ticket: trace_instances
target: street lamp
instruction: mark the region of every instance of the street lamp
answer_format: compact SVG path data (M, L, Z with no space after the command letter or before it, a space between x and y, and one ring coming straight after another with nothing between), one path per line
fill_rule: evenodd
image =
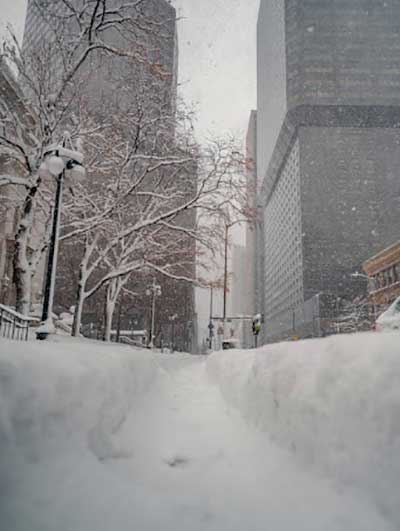
M55 177L57 184L53 213L51 237L50 239L48 257L41 324L36 333L37 339L42 340L46 339L50 333L54 333L54 324L52 318L58 250L63 186L67 170L70 177L75 180L85 178L86 172L82 165L83 159L82 153L74 149L70 137L68 133L64 133L61 145L51 145L45 150L42 163L39 169L39 173L42 178L51 177ZM69 148L66 147L68 142Z
M175 349L174 347L175 341L175 322L178 317L178 314L175 314L171 316L170 315L169 319L171 323L171 352L173 353Z
M228 233L230 226L231 225L227 224L225 226L225 230L224 253L224 274L223 297L223 322L225 326L226 313L227 295L227 286L228 264Z
M209 330L209 336L208 341L209 345L209 349L212 350L212 341L214 333L213 331L214 327L213 320L213 286L211 286L210 289L210 311L208 328Z
M151 327L151 336L149 346L152 350L154 348L155 332L155 301L157 296L161 296L161 286L157 284L154 278L153 277L153 282L151 286L145 291L148 296L152 295L152 304Z

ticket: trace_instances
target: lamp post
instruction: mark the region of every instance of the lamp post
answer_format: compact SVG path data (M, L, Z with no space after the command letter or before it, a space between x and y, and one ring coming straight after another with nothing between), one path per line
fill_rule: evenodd
M212 341L214 333L213 330L214 330L213 317L213 288L211 285L210 292L210 312L208 328L209 328L209 339L208 337L209 345L209 349L212 350Z
M175 322L178 317L178 314L175 314L171 316L170 315L169 319L171 323L171 353L173 353L175 349Z
M154 278L153 277L153 282L151 286L147 289L146 294L148 295L152 295L152 301L151 324L151 334L149 346L152 350L154 348L155 330L155 304L156 298L157 296L161 296L161 286L157 284Z
M230 226L231 225L226 224L225 226L225 230L224 253L224 272L223 295L223 322L225 326L226 315L227 297L227 287L228 265L228 233Z
M71 173L73 178L83 178L86 172L82 165L83 159L83 155L78 151L74 150L69 135L65 132L61 145L53 145L48 147L44 154L44 159L38 171L43 178L54 177L57 183L54 207L53 211L51 237L50 239L45 284L41 324L37 330L36 334L38 340L46 340L49 334L54 333L54 325L52 317L58 252L62 197L63 187L67 170ZM67 141L70 145L70 149L67 149Z

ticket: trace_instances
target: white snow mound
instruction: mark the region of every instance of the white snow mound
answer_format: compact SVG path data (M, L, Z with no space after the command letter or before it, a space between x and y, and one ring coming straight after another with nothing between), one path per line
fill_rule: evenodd
M216 353L209 358L208 370L221 389L225 398L238 409L246 419L268 433L273 441L295 454L298 459L336 481L339 486L345 484L363 489L388 517L400 526L400 334L365 333L352 336L339 336L326 339L277 344L250 351L229 351Z
M158 367L157 360L146 352L122 347L112 351L109 346L99 343L68 341L64 343L36 342L0 342L0 462L3 472L7 465L7 456L11 452L23 455L30 460L38 461L45 456L55 442L53 450L59 452L60 441L80 437L79 443L99 459L118 457L120 450L113 444L112 437L120 428L132 406L135 396L143 394L153 381Z

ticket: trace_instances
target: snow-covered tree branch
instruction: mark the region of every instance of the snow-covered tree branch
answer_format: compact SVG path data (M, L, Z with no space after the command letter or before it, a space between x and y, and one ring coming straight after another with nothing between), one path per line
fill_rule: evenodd
M44 178L39 172L47 146L58 143L65 128L73 132L73 138L79 134L81 129L84 137L96 134L83 130L80 121L82 108L90 107L91 91L95 90L97 67L102 58L118 58L122 61L120 71L137 71L139 64L142 69L162 77L166 75L157 59L159 54L156 46L149 44L148 34L159 42L168 36L163 27L172 21L157 20L148 15L139 1L127 1L118 6L111 0L70 2L65 0L35 0L35 5L38 17L44 22L47 32L45 38L35 46L21 47L13 34L3 43L0 61L3 76L14 95L10 100L8 91L0 96L0 155L8 160L8 171L0 176L0 188L11 185L20 187L22 193L19 208L19 221L15 237L14 275L17 297L17 310L26 314L30 308L31 281L38 263L35 251L42 252L47 247L33 237L32 226L45 226L51 206L42 201L52 195L45 193L54 189L54 182ZM93 129L103 130L104 115L97 120ZM98 214L100 223L107 215Z

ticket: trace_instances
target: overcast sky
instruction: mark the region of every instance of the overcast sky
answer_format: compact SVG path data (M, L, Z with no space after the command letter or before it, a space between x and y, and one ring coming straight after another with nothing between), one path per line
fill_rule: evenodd
M259 0L172 0L182 20L179 23L179 37L180 59L179 65L180 79L185 99L198 105L199 113L198 128L199 132L213 131L219 133L229 129L239 135L244 135L250 110L256 106L256 22ZM22 35L26 4L26 0L0 0L1 24L11 23L21 37Z
M175 0L174 3L182 19L179 24L180 76L186 98L199 103L201 129L211 129L219 131L227 129L243 132L246 128L250 110L256 106L256 23L259 0Z

